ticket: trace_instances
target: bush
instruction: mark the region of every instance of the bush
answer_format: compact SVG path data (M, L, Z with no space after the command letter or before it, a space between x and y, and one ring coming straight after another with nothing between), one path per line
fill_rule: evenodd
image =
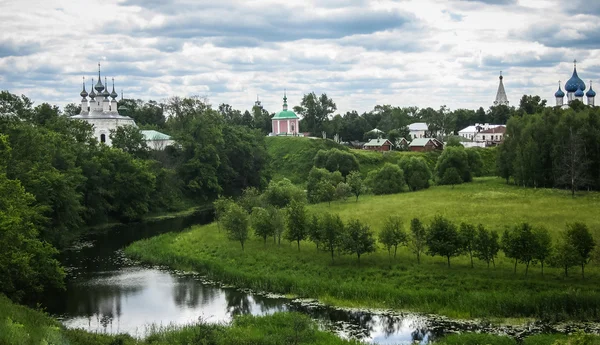
M398 165L387 163L382 168L369 172L367 179L367 183L375 195L400 193L408 189L407 188L403 172Z
M324 168L331 172L339 171L345 178L351 171L355 171L359 170L359 164L357 158L351 153L334 148L326 151L322 150L318 151L314 159L314 166L320 168Z
M405 157L399 161L399 167L403 170L406 183L411 191L421 190L429 187L429 181L432 176L431 171L427 163L423 158L419 157Z
M463 183L464 182L472 182L472 176L470 168L468 155L464 148L456 147L447 147L439 157L436 166L436 170L437 176L441 183L444 184L444 178L446 171L451 168L455 168ZM458 179L452 179L454 182Z
M305 200L306 197L304 191L292 184L290 180L286 179L277 182L271 181L267 189L263 195L264 201L269 204L273 206L278 208L282 208L286 207L293 201L297 201L301 202Z

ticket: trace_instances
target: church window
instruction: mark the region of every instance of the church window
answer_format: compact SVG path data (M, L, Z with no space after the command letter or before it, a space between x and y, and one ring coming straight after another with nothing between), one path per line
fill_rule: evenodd
M101 134L100 136L100 140L103 144L104 143L106 142L106 138L105 134Z

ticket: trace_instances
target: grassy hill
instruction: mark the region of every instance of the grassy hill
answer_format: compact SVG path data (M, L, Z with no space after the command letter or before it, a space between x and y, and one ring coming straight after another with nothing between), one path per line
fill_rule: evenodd
M350 152L359 160L361 173L365 176L370 171L383 166L386 162L397 163L404 157L409 156L423 157L433 171L440 152L405 152L393 151L384 153L362 150L350 149L331 140L305 138L301 137L266 137L266 143L268 152L272 159L273 179L278 180L286 177L296 184L304 183L313 164L314 157L319 150L328 150L334 148ZM481 153L484 164L483 176L490 176L495 174L496 149L474 149Z
M128 254L149 262L202 272L210 278L249 288L316 298L333 304L380 307L438 313L459 317L536 317L546 319L597 319L600 314L600 270L595 263L586 269L586 280L580 277L575 267L566 279L559 268L546 268L543 277L538 266L531 266L529 276L524 276L524 265L519 265L517 273L513 273L512 261L500 254L495 268L487 268L483 262L476 261L476 268L470 268L467 256L453 258L451 268L446 267L445 258L425 256L419 265L414 255L405 247L401 248L396 259L390 259L381 246L376 253L363 256L359 265L355 256L341 255L332 263L327 253L316 251L314 243L302 242L300 251L288 243L280 247L272 243L265 245L253 236L241 251L239 243L229 241L223 231L212 225L194 227L185 233L168 234L135 243L126 250ZM566 191L549 189L528 189L507 185L497 178L484 178L452 188L448 186L437 186L423 191L383 196L364 196L356 203L351 201L309 206L309 212L330 212L340 214L343 219L358 218L368 224L375 233L379 231L385 218L390 215L401 215L406 227L412 217L419 217L427 224L438 213L457 223L464 221L484 225L489 229L503 231L504 227L524 222L546 227L555 235L569 222L584 221L597 233L600 228L600 218L596 215L600 206L600 193L584 193L572 199Z

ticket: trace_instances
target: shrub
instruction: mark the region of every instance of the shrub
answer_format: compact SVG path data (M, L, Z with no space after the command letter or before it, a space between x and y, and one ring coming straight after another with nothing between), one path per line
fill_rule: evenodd
M424 189L429 187L429 181L432 176L431 171L429 167L424 159L420 157L406 157L401 159L399 163L400 168L403 170L404 174L405 180L410 190L414 191Z
M367 183L375 195L399 193L406 190L407 188L403 172L397 164L386 163L382 168L372 171L368 174Z
M439 180L444 184L444 179L447 169L455 168L463 183L464 182L472 182L472 175L469 166L468 156L464 148L456 147L447 147L439 157L435 169ZM457 179L453 179L453 181L457 181Z

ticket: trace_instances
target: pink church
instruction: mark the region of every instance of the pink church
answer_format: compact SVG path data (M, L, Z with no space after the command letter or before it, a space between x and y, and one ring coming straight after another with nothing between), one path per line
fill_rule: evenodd
M283 110L275 115L272 119L272 131L271 135L284 136L288 135L293 136L297 136L299 132L299 119L297 115L292 111L288 110L287 97L284 92L284 97Z

